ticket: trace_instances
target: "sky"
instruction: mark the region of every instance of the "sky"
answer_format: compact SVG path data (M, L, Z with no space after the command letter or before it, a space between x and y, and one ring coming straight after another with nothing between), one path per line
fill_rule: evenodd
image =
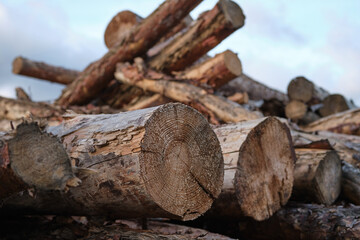
M208 53L212 56L228 49L237 53L242 63L244 73L271 87L285 92L289 81L298 76L304 76L332 93L340 93L360 104L360 0L294 0L290 1L284 0L271 1L265 0L235 0L240 6L246 16L245 26L238 30ZM0 96L15 97L15 87L21 87L30 94L34 101L52 101L60 95L63 85L11 74L11 64L14 58L20 55L30 59L81 71L91 62L101 58L106 52L103 35L108 23L114 15L123 10L130 10L145 18L163 1L158 0L138 0L134 1L118 0L91 1L79 0L0 0ZM201 12L211 9L218 1L204 0L190 15L195 19Z

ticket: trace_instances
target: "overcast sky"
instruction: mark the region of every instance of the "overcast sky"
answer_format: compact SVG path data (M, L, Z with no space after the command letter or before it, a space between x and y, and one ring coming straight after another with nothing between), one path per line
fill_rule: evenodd
M228 49L237 53L242 62L244 72L257 80L277 89L285 91L289 81L296 76L303 75L332 93L340 93L360 104L360 0L326 0L279 0L275 1L261 0L235 0L243 9L246 16L245 26L227 38L217 47L211 51L210 56ZM14 88L20 86L30 93L34 100L54 100L59 96L63 86L56 84L30 78L13 75L11 71L12 60L20 55L33 60L44 61L51 64L78 70L82 70L91 62L99 58L106 53L103 34L108 23L117 12L128 9L144 17L151 13L162 1L158 0L138 0L134 1L116 0L92 1L78 0L74 1L66 0L1 0L0 5L0 96L14 97ZM210 9L217 3L213 0L204 0L191 14L194 19L203 11Z

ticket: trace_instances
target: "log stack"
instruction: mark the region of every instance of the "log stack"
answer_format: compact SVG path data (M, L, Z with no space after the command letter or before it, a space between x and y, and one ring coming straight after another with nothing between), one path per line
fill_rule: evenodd
M50 64L19 57L13 61L13 73L61 84L66 88L54 103L35 102L20 88L16 89L17 100L0 97L0 222L0 238L9 239L33 238L92 239L224 239L238 238L261 239L316 239L359 238L356 216L360 202L360 136L359 110L343 97L329 93L303 77L297 77L290 82L287 94L271 88L244 73L241 62L237 54L229 50L210 56L206 53L245 24L245 16L242 9L232 0L219 0L214 7L193 20L188 13L202 1L165 1L148 17L144 18L130 11L121 11L113 17L106 29L104 38L108 51L104 56L81 71L54 66Z

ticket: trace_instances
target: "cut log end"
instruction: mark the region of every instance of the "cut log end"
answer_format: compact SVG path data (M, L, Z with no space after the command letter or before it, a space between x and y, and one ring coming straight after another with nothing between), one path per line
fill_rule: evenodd
M325 117L336 113L345 111L351 108L350 107L350 106L346 99L342 95L338 94L331 94L324 99L323 103L323 107L319 109L319 111L322 117Z
M144 180L147 191L158 205L167 211L175 215L179 216L184 220L191 220L196 218L205 212L209 209L213 201L220 193L222 187L224 166L220 146L215 134L212 130L203 116L191 108L181 104L169 104L161 107L155 112L147 122L145 126L145 135L141 145L142 151L140 155L140 162L142 177Z
M301 101L293 100L287 104L285 108L285 111L286 117L292 120L299 120L305 117L305 116L307 112L307 105Z
M219 5L222 9L224 12L224 13L226 20L232 24L234 28L238 28L242 27L245 23L245 15L244 15L242 10L239 6L239 5L232 1L228 0L220 0Z
M298 100L303 102L307 102L311 100L313 96L314 88L314 84L310 81L304 77L297 77L294 79L290 81L292 82L289 83L287 91L288 91L288 95L291 100Z
M20 57L16 57L13 61L12 66L12 71L14 74L18 74L22 71L24 63L23 58L19 56Z
M250 216L256 220L263 220L268 218L286 204L291 195L293 183L293 172L295 159L295 155L289 137L289 130L279 120L270 117L263 121L255 128L251 130L240 149L239 158L236 175L234 180L237 197L242 211L246 216Z
M224 52L224 61L226 66L229 71L230 72L234 74L236 76L240 76L238 75L242 74L242 66L240 60L237 55L233 52L229 50L228 50Z

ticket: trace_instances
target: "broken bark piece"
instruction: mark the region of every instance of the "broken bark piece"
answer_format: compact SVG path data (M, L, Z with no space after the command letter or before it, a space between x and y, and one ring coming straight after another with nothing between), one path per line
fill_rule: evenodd
M16 91L16 96L18 100L32 102L31 98L30 97L22 88L18 87L14 90Z
M200 0L191 1L183 0L177 1L166 1L162 4L148 17L132 30L129 36L108 51L102 58L91 64L77 77L75 81L66 87L57 102L57 104L66 106L71 105L79 105L87 103L98 95L107 85L113 79L113 75L117 63L131 60L135 57L144 54L150 48L165 34L169 31L195 7L202 1Z
M0 147L1 151L0 162L0 178L1 182L0 191L0 200L27 189L34 188L41 190L64 190L68 186L74 187L79 185L80 179L76 178L72 170L70 160L63 146L57 138L41 131L36 123L23 123L18 126L15 133L4 135L0 138Z
M242 66L240 61L237 55L233 51L227 50L209 59L184 71L177 74L177 77L181 79L189 79L193 80L202 84L206 84L210 86L215 89L220 87L241 74L242 72Z
M176 101L188 104L192 102L197 102L201 104L216 115L220 119L225 122L235 122L259 118L258 114L249 111L239 105L235 105L219 97L212 94L209 94L204 90L200 88L184 82L165 80L146 79L145 73L140 72L139 68L140 67L122 63L117 64L117 70L115 73L115 78L121 82L139 87L146 90L161 94Z
M12 73L27 76L40 79L62 84L70 84L73 80L79 76L80 72L78 71L66 69L67 68L53 66L43 62L39 62L30 60L23 57L18 57L14 59L12 66Z
M294 178L293 199L302 200L328 205L332 204L339 196L341 189L341 180L342 176L341 165L341 160L335 151L318 149L300 148L295 149L297 159L296 161L294 173Z
M79 175L82 181L81 186L64 194L41 192L36 193L36 198L32 198L25 194L21 196L15 196L4 202L0 212L9 211L24 214L34 213L84 215L103 215L126 218L137 217L168 217L186 220L194 219L206 212L220 193L223 180L223 161L220 146L216 136L204 117L193 109L183 104L175 103L152 108L115 114L85 115L66 116L67 120L60 125L47 130L60 138L73 162L77 168L90 168L96 173Z
M261 221L270 217L283 206L286 204L291 195L293 184L293 173L295 158L294 152L289 135L289 131L287 127L274 117L260 119L215 127L214 130L220 142L224 158L224 165L225 171L223 188L219 197L214 203L212 208L207 215L218 218L240 218L244 216L248 216L256 220Z
M301 128L305 131L311 132L316 131L329 131L337 133L360 135L360 108L356 108L339 113L333 114L313 122Z
M355 167L349 163L348 163L344 161L342 163L342 184L341 182L342 188L342 194L352 203L358 205L360 205L360 169Z
M306 78L302 76L300 76L291 80L288 86L287 90L290 100L296 100L301 101L305 103L307 103L311 101L311 104L315 104L320 102L326 98L329 94L328 92L320 87L317 86Z
M168 73L183 70L201 57L217 45L224 39L232 33L243 26L244 24L245 17L240 7L235 2L228 0L220 0L213 9L202 14L199 17L186 31L178 36L155 56L148 61L149 66L156 70Z
M340 94L332 94L328 96L323 100L323 105L319 110L320 115L323 117L325 117L336 113L345 111L355 107L353 104L352 104L347 100Z

